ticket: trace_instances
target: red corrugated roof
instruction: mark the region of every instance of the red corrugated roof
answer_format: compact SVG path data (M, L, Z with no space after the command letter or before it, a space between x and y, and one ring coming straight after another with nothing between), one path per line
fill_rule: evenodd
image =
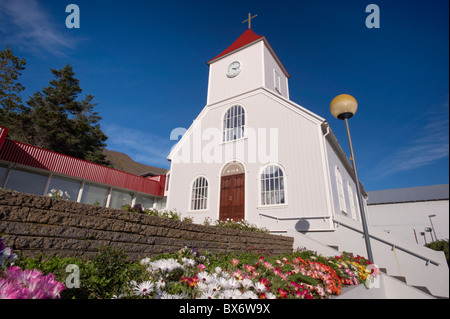
M137 191L158 196L164 196L165 176L155 176L151 178L146 178L83 160L16 141L5 139L3 145L0 150L0 159L6 161L41 169L99 183Z
M8 130L9 129L1 126L0 127L0 149L7 135Z
M207 64L209 64L213 61L221 57L239 49L264 37L265 36L260 36L255 33L254 33L252 29L247 29L236 41L220 54L214 58L207 62Z

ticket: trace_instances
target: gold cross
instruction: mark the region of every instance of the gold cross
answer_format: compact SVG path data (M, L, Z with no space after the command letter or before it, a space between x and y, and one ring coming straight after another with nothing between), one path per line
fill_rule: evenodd
M256 17L258 16L256 14L253 16L252 17L250 12L248 15L248 19L245 20L241 23L244 23L248 21L248 29L251 29L251 19L255 18Z

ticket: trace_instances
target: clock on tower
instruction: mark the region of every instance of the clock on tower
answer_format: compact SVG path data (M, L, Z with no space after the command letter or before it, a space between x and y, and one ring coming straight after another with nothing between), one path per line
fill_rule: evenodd
M207 62L210 67L208 90L207 104L213 104L246 92L263 87L273 91L282 96L289 99L288 83L289 75L265 37L257 35L249 27L241 36L219 55Z

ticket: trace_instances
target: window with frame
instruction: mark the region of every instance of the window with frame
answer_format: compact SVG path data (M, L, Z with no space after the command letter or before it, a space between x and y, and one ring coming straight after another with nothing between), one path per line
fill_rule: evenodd
M48 189L48 191L54 189L58 190L62 190L65 194L64 198L69 200L72 201L77 201L79 192L80 191L81 183L80 181L73 180L57 176L52 176L51 179Z
M24 193L39 195L44 195L46 184L49 176L41 173L26 170L18 169L11 169L9 177L6 183L5 188L17 191Z
M348 188L348 194L350 206L350 211L352 219L356 219L355 201L353 190L352 190L350 182L347 184Z
M245 123L245 111L243 107L238 105L233 105L235 106L230 107L225 114L224 118L223 129L224 127L223 134L223 141L225 142L239 139L244 137Z
M336 167L335 171L337 187L338 197L341 212L342 212L346 214L346 206L345 201L344 188L342 176L340 171L338 167Z
M191 202L191 210L194 211L199 210L203 210L207 209L208 187L208 182L206 178L204 177L199 177L194 180L192 187Z
M261 183L261 202L261 206L274 205L286 204L285 195L285 187L284 174L282 169L277 165L270 165L265 168L260 177Z
M281 78L277 71L274 68L274 87L276 91L280 94L281 94Z

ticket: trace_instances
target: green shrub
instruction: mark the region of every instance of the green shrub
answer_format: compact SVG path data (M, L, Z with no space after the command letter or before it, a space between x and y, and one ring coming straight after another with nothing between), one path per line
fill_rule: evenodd
M75 264L79 267L80 281L80 288L74 288L66 289L61 293L61 298L66 299L110 299L121 294L124 287L132 280L143 280L145 277L145 267L138 262L128 262L126 254L121 249L110 247L102 247L94 257L88 260L84 260L77 258L46 257L38 256L34 258L23 258L19 253L19 257L14 264L24 269L37 269L41 271L45 274L50 273L54 274L57 280L65 284L68 273L66 273L66 267L71 264Z
M424 246L437 251L443 251L445 255L447 260L447 264L449 265L449 244L448 240L438 240L440 241L435 241L427 244Z

